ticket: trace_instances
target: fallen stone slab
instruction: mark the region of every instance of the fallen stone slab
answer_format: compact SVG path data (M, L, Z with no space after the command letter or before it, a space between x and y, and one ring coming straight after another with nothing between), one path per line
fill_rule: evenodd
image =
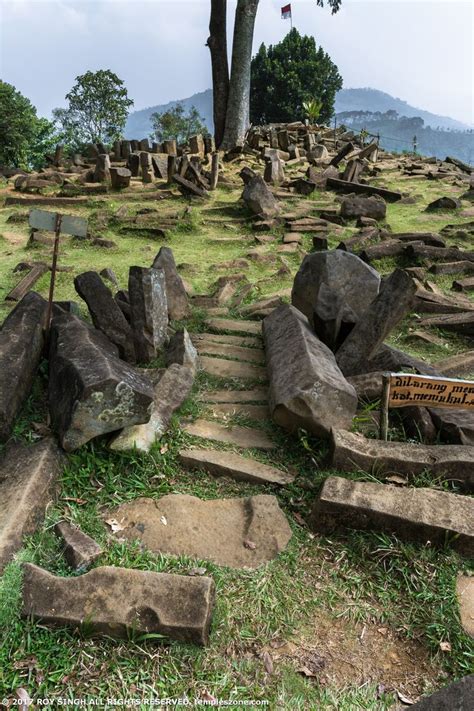
M414 309L417 313L433 313L437 314L446 313L462 313L474 309L474 304L468 298L463 295L459 295L455 298L440 294L430 292L424 289L418 288L415 296Z
M192 342L197 346L201 340L202 341L225 344L228 345L234 345L240 347L262 349L262 341L260 336L248 335L247 336L241 335L219 334L209 333L205 333L197 333L191 334Z
M369 482L354 482L341 477L329 477L325 482L312 510L310 521L311 528L326 535L338 528L352 528L366 530L375 530L396 535L403 540L414 541L424 545L435 545L444 546L448 541L454 550L468 557L474 555L474 499L466 496L425 488L400 488L389 485Z
M192 342L187 330L183 329L175 333L170 340L166 350L166 365L169 366L174 363L190 368L194 373L197 369L198 365L198 353Z
M276 449L276 445L263 431L234 425L230 426L211 422L202 419L185 425L181 428L190 435L208 440L222 442L242 448L252 448L266 450Z
M413 711L467 711L472 707L474 699L474 675L469 675L423 699L409 708Z
M184 284L178 273L172 250L168 247L161 247L151 266L155 269L163 269L165 276L167 301L168 307L168 312L170 320L181 320L190 315L190 308Z
M120 537L139 541L148 549L154 552L165 553L179 556L186 555L228 567L253 569L277 557L286 547L292 535L287 519L279 507L276 497L269 495L259 495L246 498L207 500L184 494L169 494L158 500L141 498L124 504L113 512L114 517L123 528L119 533Z
M439 315L426 318L420 320L418 325L422 327L434 327L449 331L451 331L469 336L474 336L474 310L460 313Z
M179 451L179 461L187 470L203 469L214 476L227 476L238 481L243 481L260 484L272 484L285 485L290 483L294 480L294 476L276 468L228 451L208 450L194 448Z
M380 287L380 276L375 270L353 254L337 250L313 253L305 257L295 277L291 297L292 305L306 316L320 339L331 348L339 343L377 295Z
M231 390L207 391L201 393L198 399L204 402L229 403L238 403L267 402L268 396L268 390L265 388L256 388L249 390Z
M267 365L270 383L269 394L269 407L274 421L289 431L294 431L301 427L317 436L328 436L332 427L350 428L357 406L357 394L354 388L345 380L330 349L313 334L306 317L293 306L282 305L263 321L263 327Z
M342 200L341 205L341 216L345 219L355 219L361 217L368 217L377 220L384 220L386 216L386 205L385 200L375 195L369 197L353 195L349 195Z
M0 466L0 574L22 545L24 536L33 534L43 518L47 507L53 498L57 480L61 472L64 460L54 440L50 437L30 446L14 445L8 447Z
M250 211L254 214L262 217L266 219L276 216L280 211L277 200L269 189L261 176L256 175L247 182L244 188L242 195L242 199Z
M452 210L457 209L461 207L461 201L457 199L450 197L443 196L437 199L432 202L426 207L425 211L428 212L438 210Z
M382 397L383 372L379 371L368 372L357 375L348 377L347 380L356 390L359 401L368 402L378 400Z
M119 359L117 350L102 333L88 327L86 323L71 315L64 313L53 318L51 329L50 346L49 389L49 407L54 430L58 432L62 447L67 451L73 451L93 438L131 425L145 423L150 419L153 391L152 384L145 373Z
M466 260L460 260L462 261L448 262L444 262L436 263L432 264L429 268L429 272L436 274L459 274L468 273L466 274L474 273L474 262Z
M474 373L474 350L470 350L447 358L436 362L434 366L439 372L448 377L458 377L472 373Z
M205 198L207 198L209 195L208 191L199 187L189 180L186 179L177 173L173 174L173 181L176 182L181 193L186 196Z
M215 585L210 577L194 577L113 567L99 567L83 575L65 578L57 577L34 565L26 563L24 567L22 616L41 621L43 625L80 627L84 625L96 634L125 639L132 635L157 634L179 641L203 645L207 644L215 595Z
M167 341L168 315L167 295L164 270L131 266L129 273L128 289L130 302L130 319L137 361L143 363L147 363L156 358L161 349Z
M102 553L102 549L97 542L78 528L65 520L55 525L55 533L62 539L65 559L70 566L77 571L83 572L87 569L99 558Z
M261 335L261 331L262 329L261 324L254 321L240 320L224 319L214 318L207 321L207 326L211 331L238 333L252 335Z
M122 311L113 297L111 290L106 286L98 273L94 271L90 271L78 275L74 280L75 289L81 298L86 302L95 327L103 333L111 342L117 346L121 358L131 363L135 363L135 350L131 328Z
M470 292L474 291L474 277L469 277L467 278L453 281L452 288L455 291L466 292Z
M262 349L252 348L248 348L222 343L216 343L202 339L196 341L196 347L199 354L203 354L219 356L230 357L240 360L259 364L265 364L265 359L264 354Z
M413 242L406 245L404 252L409 258L417 258L434 260L441 259L452 261L467 261L474 262L474 251L465 251L455 247L445 247L447 248L428 246L421 242Z
M466 633L473 637L474 637L474 577L471 577L460 574L457 578L456 585L456 592L458 600L461 624Z
M383 280L378 294L372 303L367 308L337 351L336 358L339 367L345 375L351 375L358 371L359 366L368 361L378 349L388 335L408 313L412 307L415 298L416 284L411 276L401 269L396 269L389 277Z
M270 420L270 413L268 405L258 405L250 403L217 403L208 407L214 417L222 417L225 419L235 416L243 416L249 419L261 421Z
M439 434L440 440L452 444L461 444L470 446L474 446L474 414L472 411L460 410L453 410L441 408L427 408Z
M35 292L29 292L14 308L6 318L0 330L0 442L6 441L11 433L13 425L31 389L42 355L45 341L43 333L47 312L47 301Z
M142 452L148 452L156 441L160 440L167 430L170 424L172 416L188 397L191 391L194 381L194 371L182 365L172 364L165 371L154 388L154 401L150 418L148 422L123 429L112 441L109 446L113 451L125 451L135 449Z
M427 472L435 478L452 481L467 491L474 492L474 447L459 445L428 445L368 439L359 434L334 429L331 434L330 466L341 471L359 471L406 475L410 477Z
M223 378L238 378L258 380L267 380L267 371L265 367L252 363L229 360L222 358L203 356L199 356L199 368L208 374Z
M396 202L402 199L401 193L394 191L364 184L345 181L337 178L329 177L327 179L326 186L345 193L357 193L372 196L380 196L387 202Z

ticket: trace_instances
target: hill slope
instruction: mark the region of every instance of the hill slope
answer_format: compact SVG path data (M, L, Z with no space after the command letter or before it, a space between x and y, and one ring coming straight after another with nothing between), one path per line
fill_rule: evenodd
M130 113L127 122L124 134L127 139L140 138L148 136L151 131L151 123L150 118L152 113L166 111L172 108L178 103L182 103L187 111L193 105L204 119L207 127L212 131L213 125L212 90L209 89L184 99L172 101L162 105L157 105Z

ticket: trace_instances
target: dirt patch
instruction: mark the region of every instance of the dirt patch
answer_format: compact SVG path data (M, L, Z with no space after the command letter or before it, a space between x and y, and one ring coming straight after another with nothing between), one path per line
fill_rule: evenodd
M13 245L20 245L25 246L28 238L24 233L2 230L1 234L5 239L8 242Z
M309 678L314 677L318 684L341 688L351 685L359 686L369 683L377 684L381 692L398 692L414 701L429 688L437 685L441 670L430 658L426 649L417 642L400 639L392 629L378 624L359 623L335 618L321 611L315 618L302 637L291 641L273 640L265 649L278 667L278 660L291 663L300 673Z

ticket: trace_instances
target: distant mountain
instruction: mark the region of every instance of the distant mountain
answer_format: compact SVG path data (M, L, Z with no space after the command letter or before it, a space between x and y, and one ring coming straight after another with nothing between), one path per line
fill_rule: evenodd
M401 116L422 118L428 127L465 131L473 127L451 118L434 114L412 106L400 99L393 97L385 92L369 88L357 88L353 89L343 89L336 95L335 113L358 110L384 113L389 110L395 110ZM142 138L149 135L151 131L150 117L152 113L166 111L181 102L187 110L194 105L205 120L207 126L212 132L213 126L212 90L208 89L185 99L173 101L166 104L154 106L133 112L129 115L125 131L125 138Z
M360 110L385 113L390 110L395 110L401 116L410 117L421 117L426 125L435 128L465 131L474 127L445 116L440 116L424 110L411 106L407 102L381 91L369 88L356 88L352 89L342 89L336 96L335 113Z
M212 89L207 90L196 94L188 98L169 102L167 104L157 105L130 113L127 122L124 134L126 139L140 139L149 136L152 130L150 118L152 114L156 112L160 113L169 110L179 103L183 104L186 110L194 106L198 111L204 120L205 125L212 131L213 125Z

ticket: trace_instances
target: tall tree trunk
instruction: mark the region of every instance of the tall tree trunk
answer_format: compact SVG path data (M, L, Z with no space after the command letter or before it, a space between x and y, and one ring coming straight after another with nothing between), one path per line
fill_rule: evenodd
M227 150L243 144L246 130L248 126L249 116L250 78L252 45L255 20L258 7L259 0L238 0L236 11L233 40L231 73L224 136L221 147Z
M221 145L224 134L229 88L229 72L227 50L227 33L226 22L227 0L211 0L211 12L209 29L210 33L207 43L211 54L213 89L213 110L215 142L217 147Z

